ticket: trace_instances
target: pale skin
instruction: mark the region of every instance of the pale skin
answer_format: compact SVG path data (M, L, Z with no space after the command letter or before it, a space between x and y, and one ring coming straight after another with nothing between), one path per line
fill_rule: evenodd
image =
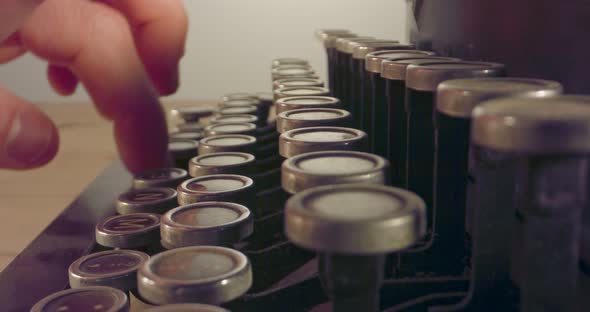
M179 61L183 55L188 22L181 0L0 0L0 64L10 62L28 51L48 62L47 77L55 91L64 95L72 94L80 82L88 92L99 114L113 123L113 132L120 156L127 168L134 173L147 169L160 167L165 164L168 137L165 119L158 97L174 93L178 87ZM50 161L58 151L59 139L55 125L38 107L14 95L0 85L0 168L21 170L39 167Z

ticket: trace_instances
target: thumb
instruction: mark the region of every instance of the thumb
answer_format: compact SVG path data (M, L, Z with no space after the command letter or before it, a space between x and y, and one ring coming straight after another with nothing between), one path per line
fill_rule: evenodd
M55 155L58 149L59 143L58 133L56 127L46 114L33 105L11 94L0 87L0 168L13 169L25 169L38 167L43 165L50 161Z

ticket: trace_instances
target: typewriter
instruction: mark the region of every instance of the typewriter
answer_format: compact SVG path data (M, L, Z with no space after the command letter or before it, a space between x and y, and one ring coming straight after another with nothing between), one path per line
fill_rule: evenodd
M170 134L169 151L174 161L169 166L132 176L116 162L83 191L0 275L1 311L524 311L587 311L590 306L590 222L587 193L590 146L590 97L562 94L577 87L556 79L526 78L512 74L513 59L473 57L463 43L445 41L444 35L430 36L442 19L434 2L412 1L410 20L417 18L410 45L387 38L374 38L343 29L320 29L315 33L327 53L328 79L321 80L304 57L276 58L268 68L274 85L268 91L223 94L217 107L176 107L171 112L176 121L176 131Z

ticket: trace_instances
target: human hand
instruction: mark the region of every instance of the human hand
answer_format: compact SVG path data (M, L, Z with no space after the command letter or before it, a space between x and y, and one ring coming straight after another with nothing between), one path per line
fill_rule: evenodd
M48 62L48 78L53 88L60 94L67 95L74 93L78 82L82 83L91 97L98 112L114 123L114 135L121 158L129 170L135 173L145 169L160 167L165 163L167 146L167 129L163 111L157 97L175 92L178 86L178 63L183 54L188 23L181 0L102 0L98 1L76 0L0 0L0 64L10 61L28 51ZM0 168L24 169L42 166L54 157L58 149L59 141L57 129L51 120L34 105L13 95L0 86Z

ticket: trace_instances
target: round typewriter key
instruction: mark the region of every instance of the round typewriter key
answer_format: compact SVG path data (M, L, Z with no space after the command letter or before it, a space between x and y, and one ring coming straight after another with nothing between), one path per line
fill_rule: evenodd
M180 183L188 178L188 174L186 170L178 168L162 168L160 169L156 169L144 171L134 176L133 185L134 189L139 189L151 187L167 187L176 188Z
M236 134L251 135L256 133L256 125L251 123L222 123L218 124L213 124L205 128L205 135L209 137L211 136L229 134Z
M320 280L333 304L333 311L379 311L379 290L383 281L384 259L387 253L398 252L418 242L425 233L425 204L418 196L405 190L386 186L359 184L321 186L306 190L293 196L287 201L285 209L285 232L290 241L300 247L318 252Z
M406 111L404 107L405 99L405 90L406 68L411 64L419 64L440 61L440 62L455 61L459 61L459 59L429 56L430 57L417 57L398 60L386 60L382 62L382 76L386 81L386 93L388 110L389 114L388 119L389 120L386 132L389 133L388 152L388 158L392 166L392 186L405 188L407 184L406 177L407 119Z
M142 297L155 304L182 303L199 302L197 303L218 304L228 302L243 295L252 285L252 275L250 262L246 256L240 252L229 248L209 246L179 248L163 252L153 257L142 266L138 273L138 290Z
M253 105L244 105L240 106L223 106L223 107L219 109L218 113L221 115L237 115L250 114L259 117L259 112L257 107Z
M225 100L219 104L222 107L231 107L240 106L251 105L256 106L261 104L260 102L254 94L254 97L244 98L239 98L229 99Z
M254 124L258 123L258 119L259 118L254 115L242 114L244 115L224 115L218 116L211 118L210 123L210 124L231 123L254 123Z
M310 127L306 128L294 129L283 133L279 139L279 154L285 158L289 158L300 154L312 152L335 150L348 151L366 151L367 147L367 135L362 131L350 128L336 127Z
M330 83L330 87L333 91L333 95L341 100L345 105L349 105L351 83L350 79L352 78L352 53L355 45L365 42L386 41L381 39L377 39L373 37L363 36L362 37L342 38L337 39L334 55L336 76L337 78Z
M189 164L189 172L192 177L196 177L214 174L234 174L247 175L252 174L255 169L255 157L252 155L247 153L233 152L222 152L220 153L211 153L198 156L192 159Z
M288 65L305 65L309 66L309 62L307 60L300 58L277 58L272 61L272 68Z
M284 88L293 87L324 87L324 83L321 79L305 78L287 78L283 79L280 79L273 82L273 90Z
M217 135L215 136L207 137L201 140L199 146L198 151L199 155L202 155L210 153L227 152L242 152L251 153L256 150L256 145L257 141L254 136L244 135Z
M269 92L256 92L256 95L259 101L261 102L262 106L267 107L268 109L273 105L274 97L273 93Z
M125 312L129 311L129 301L127 295L121 290L114 288L102 286L91 286L80 288L63 290L48 296L38 302L31 308L31 312L67 312L72 311L80 312L84 311L113 312Z
M411 45L401 44L397 42L389 42L371 41L369 42L357 43L353 45L350 64L351 81L348 102L345 107L349 107L349 110L353 116L354 126L362 130L363 122L365 115L371 113L365 109L365 103L363 102L365 98L365 94L368 90L369 76L365 68L365 56L369 53L382 50L413 50L415 46Z
M562 92L562 87L558 82L534 79L506 77L508 78L501 78L456 79L443 82L438 86L435 117L435 139L438 143L435 156L437 165L436 172L435 207L440 207L448 212L456 211L460 215L450 215L446 223L450 224L466 219L466 221L452 226L457 229L461 229L464 225L470 233L471 209L465 210L466 194L468 176L467 172L468 162L469 139L471 124L471 114L473 109L483 101L501 97L513 96L526 97L546 97L558 95ZM456 207L450 210L446 207ZM467 213L467 219L463 213Z
M206 201L225 201L241 203L248 205L253 198L254 184L252 179L245 176L229 174L217 174L198 177L187 180L178 186L178 203L182 205Z
M274 97L275 103L279 98L298 96L329 96L330 92L329 89L322 87L289 87L287 88L276 89L274 92Z
M68 270L69 276L69 283L71 288L77 288L89 286L107 286L127 291L137 288L137 271L139 267L149 259L148 255L142 252L133 250L110 250L108 251L98 252L81 257L70 265Z
M237 93L233 93L225 94L226 95L222 96L221 101L222 103L227 101L239 99L257 99L257 97L255 94L246 92L235 92Z
M384 50L368 53L365 58L365 79L366 87L361 105L364 109L362 115L361 129L366 131L370 139L370 148L371 152L387 158L388 140L389 142L388 121L389 114L385 94L385 81L381 76L382 62L386 60L393 60L411 57L430 56L434 55L433 52L417 50Z
M97 224L95 228L95 234L97 243L103 246L114 248L133 249L147 246L160 241L160 215L151 213L131 213L133 214L119 215L106 218Z
M191 246L205 245L230 247L245 238L251 235L253 231L253 218L251 213L245 206L233 203L225 202L204 202L177 207L164 215L163 214L161 230L162 245L169 249Z
M308 108L340 108L340 102L337 98L325 96L296 96L292 97L288 97L279 99L276 102L276 113L277 115L288 110Z
M284 112L278 115L277 120L277 132L282 133L294 129L307 127L326 126L346 126L349 124L351 117L350 113L344 110L327 108L314 108L310 109L298 109Z
M315 75L315 72L311 69L303 67L297 66L284 66L282 67L274 68L271 72L273 80L292 77L310 77Z
M492 275L497 282L506 285L508 278L506 260L510 253L512 279L519 288L520 306L525 311L536 311L551 307L561 311L575 310L577 279L579 273L581 216L588 205L588 162L590 151L590 96L557 96L544 98L530 98L516 97L496 99L481 103L472 112L471 144L475 146L476 156L488 154L504 155L509 164L475 158L475 181L478 204L493 194L512 197L508 205L490 207L488 203L477 207L474 212L474 255L478 255L480 249L495 244L494 257L499 256L504 260ZM513 187L505 194L497 194L496 185L508 185ZM482 246L484 238L493 240ZM508 243L512 240L512 253ZM489 248L481 251L487 253Z
M197 155L198 148L199 142L195 140L181 139L170 138L168 145L168 149L174 161L175 167L181 168L187 170L188 161L193 157Z
M281 180L283 189L291 194L295 194L304 190L317 186L335 184L364 183L385 185L389 183L389 162L383 158L376 155L366 153L350 151L322 151L302 154L289 158L283 162L281 170Z
M286 64L284 65L280 65L272 68L271 70L279 71L283 69L300 68L304 69L313 70L312 66L309 64Z
M434 176L434 155L435 151L434 132L435 93L439 83L446 80L462 78L475 78L503 76L505 71L504 65L496 63L456 61L458 62L444 62L424 63L417 65L413 64L408 66L406 72L406 97L405 107L407 118L406 167L407 189L417 193L426 203L428 211L428 229L432 232L433 218L435 214L433 202Z
M349 32L350 33L329 34L331 35L326 34L322 35L321 40L325 48L327 57L328 73L328 80L330 89L334 89L339 78L341 78L339 69L338 65L340 64L341 58L340 60L336 44L338 39L344 38L361 37L357 35ZM339 98L335 93L331 95L335 96Z
M203 131L206 125L196 122L192 122L188 123L184 123L176 125L176 131L179 132L195 132L199 133Z
M194 131L189 131L191 132L186 131L188 132L178 132L170 133L169 136L171 139L175 139L188 140L198 141L204 137L204 132L202 131L198 132Z
M189 106L185 107L180 107L172 109L171 112L172 116L186 122L197 122L201 118L207 117L213 115L213 110L209 108L202 107L196 106Z
M177 206L177 193L173 188L151 187L126 192L120 195L117 200L116 209L119 214L124 214L144 212L162 214L171 209Z
M220 307L210 305L198 304L171 304L169 305L165 305L148 309L146 312L229 312L229 311Z

